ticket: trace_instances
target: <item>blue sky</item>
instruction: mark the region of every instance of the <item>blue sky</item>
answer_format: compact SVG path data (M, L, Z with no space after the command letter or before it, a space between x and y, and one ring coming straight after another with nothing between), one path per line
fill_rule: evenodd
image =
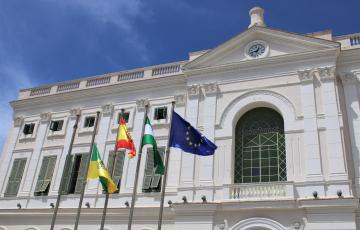
M265 10L265 21L267 26L297 33L304 33L332 29L335 36L360 32L358 16L360 0L299 0L224 0L220 1L210 0L56 0L0 0L0 111L2 123L0 131L0 150L2 149L12 117L12 112L8 102L16 98L19 89L82 77L187 59L188 52L212 48L246 29L249 23L248 10L254 6L262 6Z

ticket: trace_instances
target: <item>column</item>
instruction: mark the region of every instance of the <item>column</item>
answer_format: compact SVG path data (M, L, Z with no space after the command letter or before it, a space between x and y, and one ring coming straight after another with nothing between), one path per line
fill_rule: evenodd
M182 160L181 162L182 154L186 154L181 152L181 150L177 148L170 148L171 154L170 153L169 167L169 171L167 174L168 180L167 178L167 183L166 190L170 192L174 191L173 192L177 191L177 186L178 188L180 183L179 183L181 168ZM183 117L185 116L185 110L186 96L185 94L181 94L179 95L175 95L174 98L175 103L175 107L174 109L176 113Z
M197 125L198 113L199 95L200 89L199 85L192 85L187 87L188 95L188 101L186 105L186 119L192 126L196 128ZM194 176L195 156L192 154L186 153L182 153L182 157L181 162L182 162L181 169L181 180L180 182L182 187L193 187L194 185Z
M5 191L7 184L5 183L7 179L8 174L11 169L12 165L10 165L11 157L15 148L19 134L23 119L22 117L16 117L13 122L13 127L10 128L6 142L4 144L3 153L2 151L0 166L0 180L1 196L2 198Z
M340 128L339 113L337 105L335 86L334 82L335 78L335 66L333 67L319 68L317 72L319 74L321 81L321 91L325 117L326 136L327 154L328 161L329 167L329 179L334 180L346 180L347 178L345 167L345 162Z
M35 187L37 178L35 174L36 172L37 166L38 168L41 164L41 159L40 161L41 152L44 141L46 137L48 127L50 119L51 119L51 114L49 113L44 113L40 114L40 121L38 124L39 126L37 131L37 135L35 141L35 146L31 155L29 162L28 170L24 172L25 178L24 186L22 191L19 191L19 196L26 196L31 195L31 193Z
M81 114L81 112L80 108L75 108L70 110L69 114L69 118L68 122L67 127L63 127L67 129L62 152L60 156L58 156L59 164L58 168L54 170L55 183L53 187L54 188L49 195L57 195L60 185L66 159L70 146L70 144L73 132L73 128L75 124L76 120L76 115Z
M352 156L354 164L356 193L360 197L360 116L359 97L358 93L359 81L358 77L352 73L348 73L340 75L343 85L344 89L345 101L350 138L351 144Z
M301 85L301 98L304 126L304 143L305 165L305 174L306 180L310 181L314 181L323 180L321 160L320 156L319 135L318 137L317 122L316 111L315 96L313 80L314 76L314 70L306 70L304 71L300 71L298 72Z

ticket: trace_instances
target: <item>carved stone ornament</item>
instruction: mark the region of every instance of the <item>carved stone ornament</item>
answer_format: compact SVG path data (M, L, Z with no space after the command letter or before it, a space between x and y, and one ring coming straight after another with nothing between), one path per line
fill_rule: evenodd
M139 110L144 110L146 105L150 104L149 103L148 99L147 98L145 99L141 99L136 101L138 111Z
M178 95L175 95L174 98L176 107L177 106L181 106L185 105L186 99L186 95L182 94Z
M330 67L318 68L317 71L320 77L320 78L322 81L327 80L334 80L335 76L335 72L336 68L337 67L334 66Z
M106 104L102 106L103 115L111 115L113 111L113 105L111 104Z
M17 127L21 126L21 125L23 121L24 120L22 116L18 116L20 117L15 117L14 120L14 126Z
M354 84L359 83L359 79L357 77L355 73L349 72L351 73L343 73L339 75L341 80L344 85L347 84Z
M301 222L297 221L298 222L294 222L292 225L292 226L294 230L298 230L302 229L302 225Z
M192 97L194 96L198 96L199 95L200 87L199 85L190 85L192 86L188 86L187 91L188 91L188 95Z
M75 115L80 115L81 113L81 109L79 108L74 108L70 110L70 115L73 117L77 116Z
M204 84L203 87L204 91L207 96L211 95L215 95L218 91L218 84L215 82L211 82L213 83Z
M51 117L51 113L49 112L45 112L47 113L42 113L40 114L41 122L45 122L50 121Z
M298 71L298 75L301 82L304 83L311 83L313 82L314 74L314 70L305 70L303 71Z

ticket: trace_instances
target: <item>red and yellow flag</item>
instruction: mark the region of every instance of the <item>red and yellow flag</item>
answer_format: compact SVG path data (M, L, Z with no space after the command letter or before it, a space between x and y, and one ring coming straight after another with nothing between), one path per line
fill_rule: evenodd
M132 157L136 156L136 151L133 140L128 130L125 122L123 118L121 116L120 119L118 130L118 138L116 141L116 148L117 150L122 149L128 149L129 151L128 155L129 155L130 158L134 158Z

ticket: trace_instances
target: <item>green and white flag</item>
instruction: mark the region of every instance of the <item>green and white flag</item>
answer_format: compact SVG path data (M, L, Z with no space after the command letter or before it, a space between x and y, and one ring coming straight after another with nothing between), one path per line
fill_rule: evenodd
M144 134L142 141L142 145L141 148L147 144L152 145L153 149L154 162L155 174L159 174L164 175L164 170L165 168L161 157L159 153L157 148L157 144L153 134L153 130L149 119L146 115L145 123L145 127Z

